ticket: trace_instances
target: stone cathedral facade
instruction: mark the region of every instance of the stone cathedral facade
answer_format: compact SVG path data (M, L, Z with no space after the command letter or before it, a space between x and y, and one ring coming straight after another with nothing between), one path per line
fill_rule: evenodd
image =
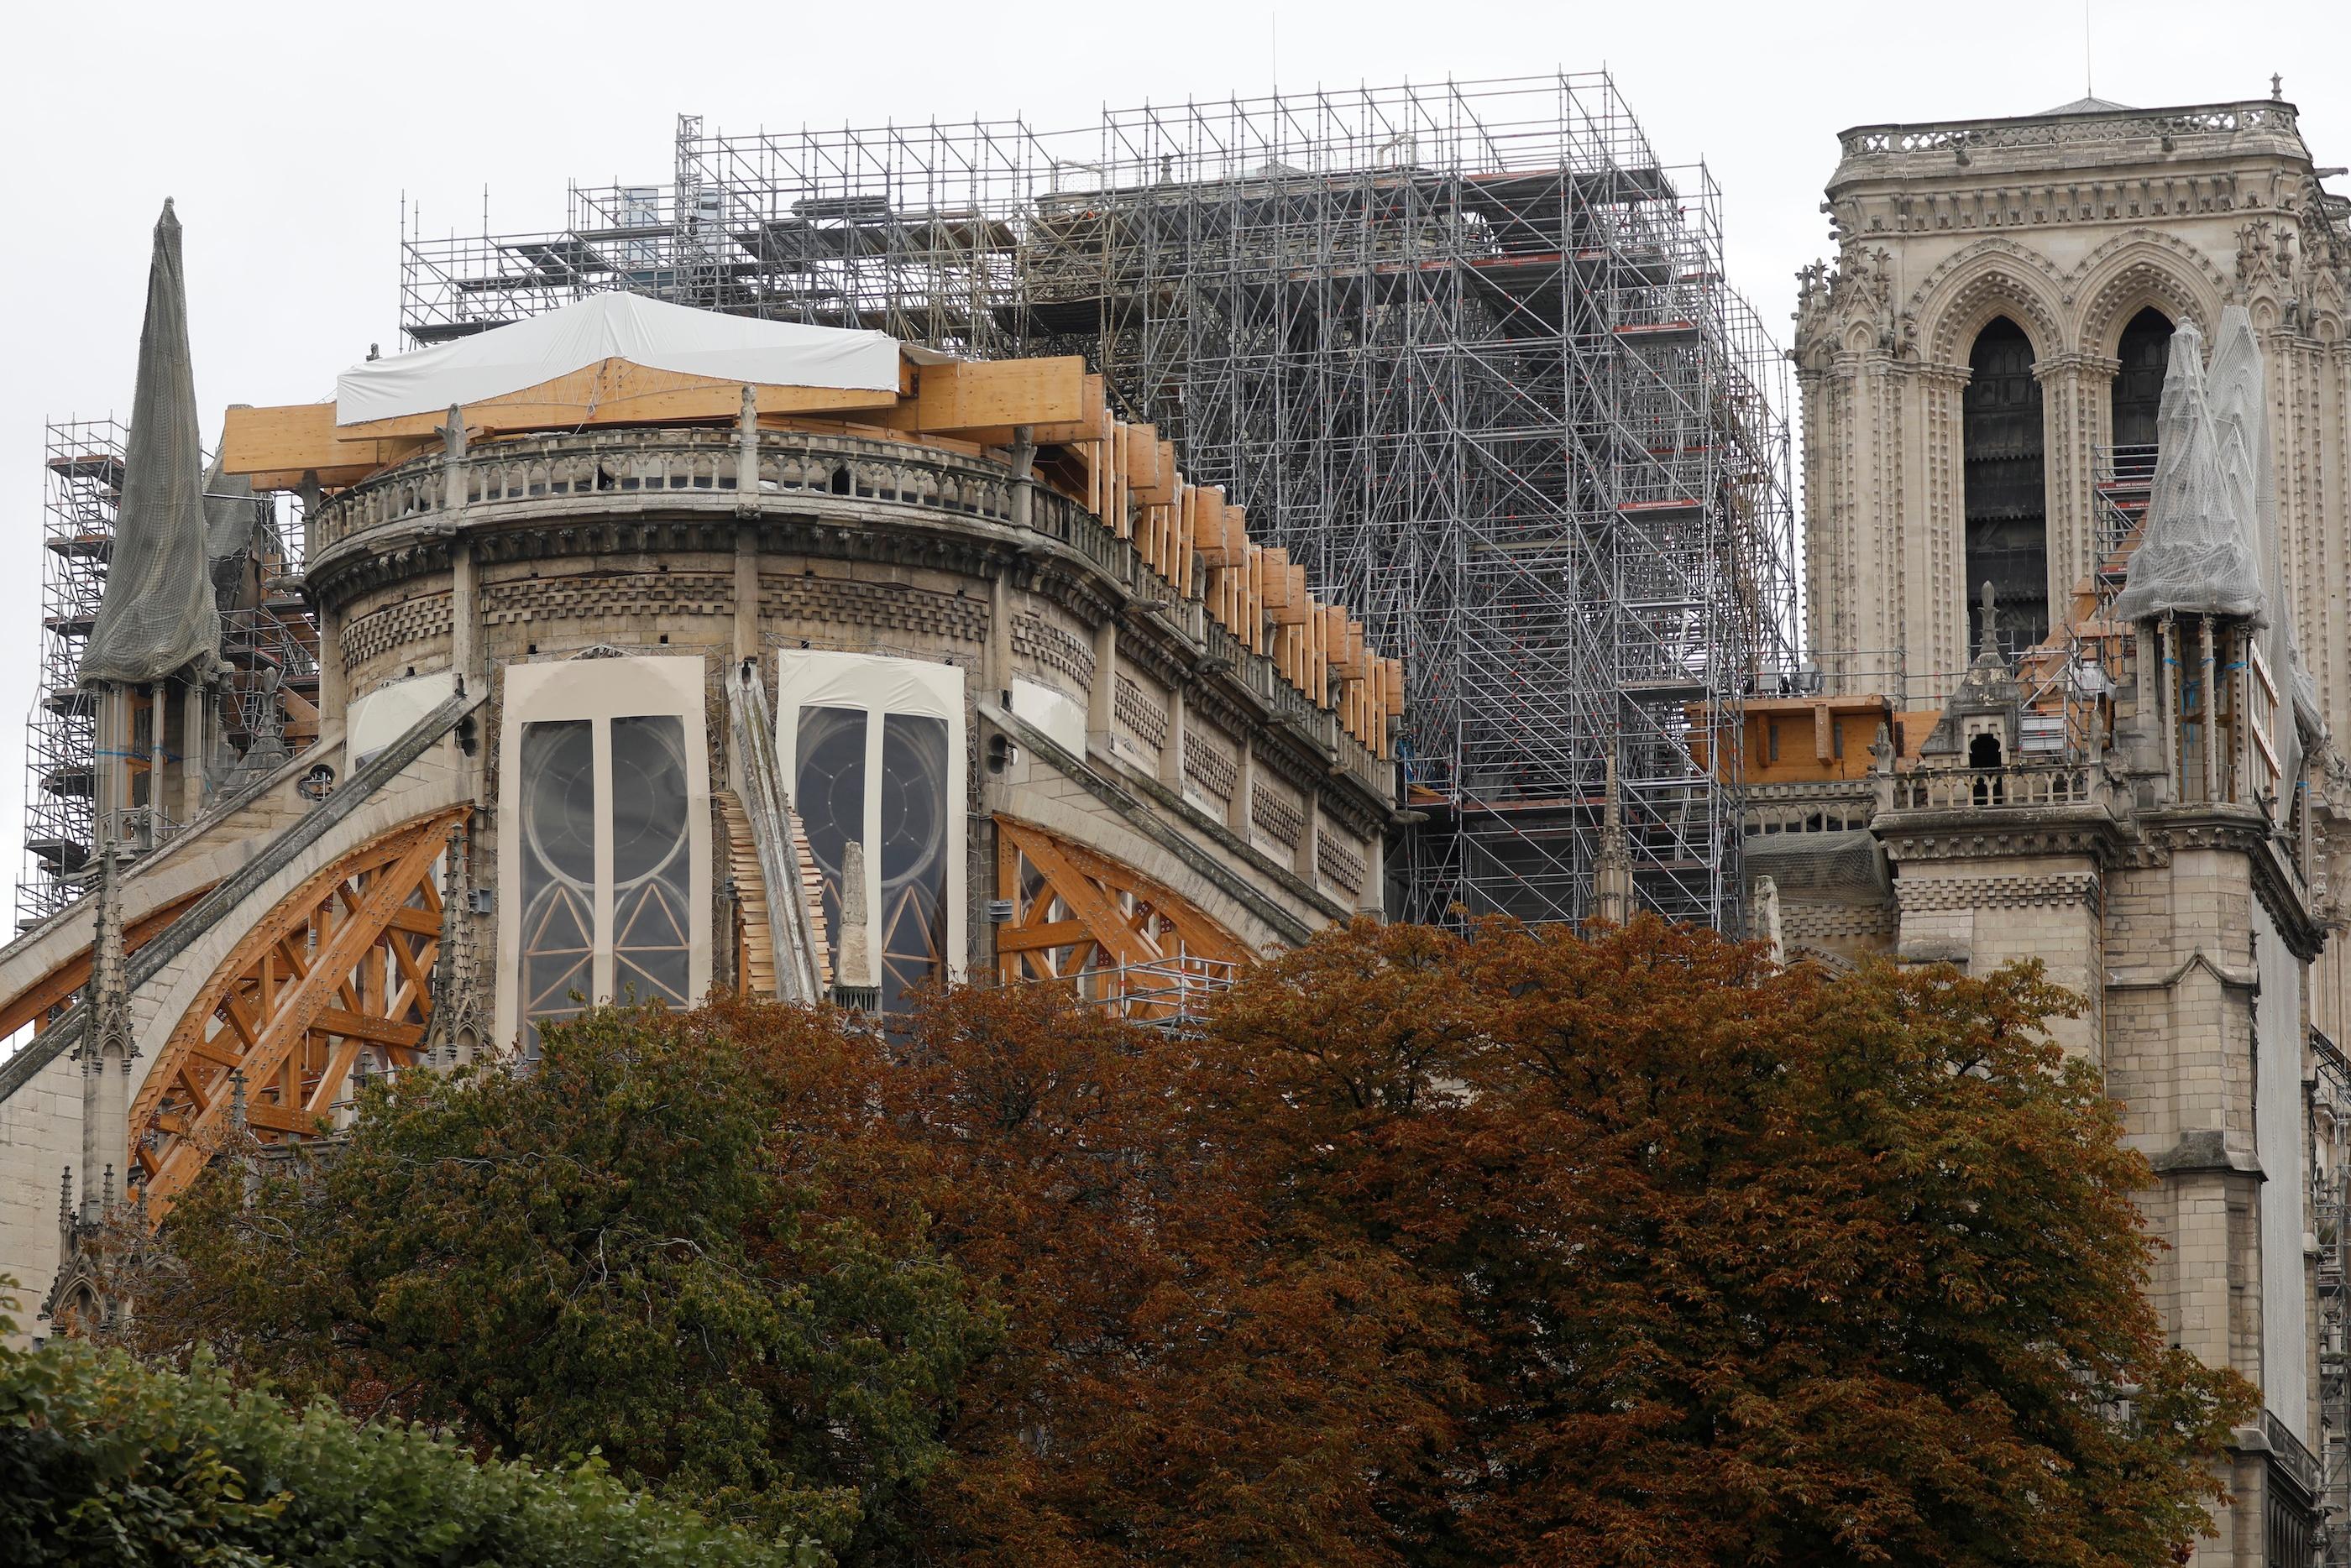
M1808 642L1818 675L1748 706L1748 874L1771 882L1761 904L1786 948L1835 964L1872 952L1982 970L2033 957L2085 1002L2061 1038L2100 1064L2157 1176L2141 1206L2163 1244L2153 1293L2176 1341L2262 1388L2264 1415L2240 1433L2226 1478L2236 1499L2195 1561L2235 1564L2349 1561L2342 1169L2350 995L2340 951L2351 851L2351 782L2336 747L2351 728L2351 202L2329 193L2288 101L2270 99L2147 111L2089 99L2039 116L1848 130L1825 193L1836 259L1801 273L1794 353L1802 406Z

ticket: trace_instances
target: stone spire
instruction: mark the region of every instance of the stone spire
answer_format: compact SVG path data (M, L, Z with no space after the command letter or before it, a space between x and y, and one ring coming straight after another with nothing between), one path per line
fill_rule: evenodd
M433 1010L428 1032L427 1062L446 1071L471 1064L483 1034L471 913L471 871L469 837L463 825L452 825L447 833L443 884L442 929L433 980Z
M1634 909L1634 892L1629 848L1623 816L1616 759L1613 746L1606 760L1601 846L1594 862L1594 915L1597 919L1621 926L1630 922Z
M137 1054L130 1015L117 849L109 826L99 823L99 864L91 975L89 990L89 1020L78 1052L83 1073L82 1211L85 1222L99 1220L105 1206L95 1181L101 1170L109 1179L128 1147L128 1079L131 1063Z
M41 1314L65 1328L86 1332L110 1326L126 1317L130 1308L108 1256L110 1233L120 1220L116 1160L129 1171L128 1112L130 1064L137 1054L130 1015L116 845L105 818L99 825L98 864L91 977L85 995L89 1018L76 1053L82 1073L82 1153L78 1212L74 1202L74 1172L68 1167L60 1186L60 1263ZM135 1179L127 1179L121 1195L143 1200Z

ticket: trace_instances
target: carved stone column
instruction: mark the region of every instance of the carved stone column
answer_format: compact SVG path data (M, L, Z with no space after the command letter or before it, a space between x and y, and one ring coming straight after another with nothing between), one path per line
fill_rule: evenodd
M1967 639L1969 586L1965 579L1964 424L1961 395L1972 374L1966 365L1934 362L1920 365L1914 374L1920 431L1914 487L1921 501L1913 522L1914 546L1908 556L1913 585L1909 600L1916 607L1901 647L1905 678L1896 702L1914 707L1940 703L1949 696L1972 656Z
M1887 352L1836 352L1824 369L1807 369L1800 378L1804 388L1808 639L1833 691L1889 691L1902 645L1905 595L1904 442L1907 377Z
M2120 367L2118 359L2071 351L2046 357L2034 363L2034 373L2043 389L2048 592L2052 628L2068 618L2074 588L2096 569L2097 556L2094 486L2096 476L2096 447L2105 443L2111 417L2112 382Z

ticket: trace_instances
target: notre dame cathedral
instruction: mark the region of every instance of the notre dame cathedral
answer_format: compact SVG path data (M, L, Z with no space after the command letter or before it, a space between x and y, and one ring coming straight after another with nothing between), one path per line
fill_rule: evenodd
M2226 1479L2234 1501L2194 1561L2234 1564L2347 1561L2343 1199L2346 879L2351 877L2351 778L2337 751L2351 730L2351 201L2332 193L2274 81L2268 99L2146 110L2089 98L2035 116L1849 129L1824 192L1836 258L1801 274L1793 355L1801 391L1810 680L1748 706L1749 868L1777 940L1834 964L1873 951L1978 969L2032 957L2086 1001L2064 1042L2098 1063L2157 1178L2142 1206L2162 1247L2152 1288L2175 1342L2255 1383L2264 1414L2238 1433Z

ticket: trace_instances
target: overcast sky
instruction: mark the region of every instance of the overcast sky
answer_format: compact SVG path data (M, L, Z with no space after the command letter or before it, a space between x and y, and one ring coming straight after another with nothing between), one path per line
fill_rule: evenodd
M710 131L1017 117L1043 130L1091 124L1101 108L1291 89L1607 68L1667 161L1708 161L1723 189L1730 275L1784 343L1795 269L1826 249L1818 203L1840 129L1858 124L2036 112L2084 94L2085 18L2079 0L1942 5L1712 4L1508 5L1466 0L1260 5L1015 0L730 5L275 5L214 0L213 5L11 6L0 48L13 67L0 118L11 156L0 270L5 378L0 379L0 878L16 869L24 715L36 677L43 426L48 419L128 412L152 221L168 194L183 221L196 377L209 441L225 404L309 401L374 341L394 350L401 198L420 203L426 232L479 232L486 185L494 230L559 227L567 182L666 182L675 115L697 111ZM2092 0L2086 27L2098 96L2144 107L2264 97L2277 70L2318 160L2351 163L2351 84L2339 70L2340 5L2196 5Z

